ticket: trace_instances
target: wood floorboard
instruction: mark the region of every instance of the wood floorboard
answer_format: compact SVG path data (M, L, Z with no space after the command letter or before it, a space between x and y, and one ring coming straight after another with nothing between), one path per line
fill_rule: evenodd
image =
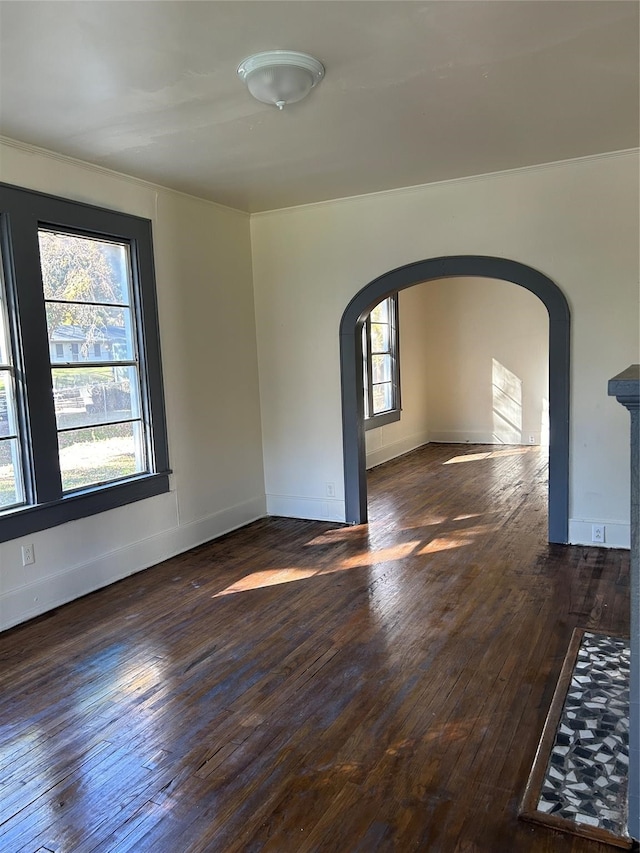
M357 527L270 517L197 548L0 635L0 850L4 853L352 853L423 851L430 853L606 853L606 845L519 821L516 814L574 626L621 636L629 631L629 552L546 544L546 455L538 448L433 444L369 471L370 524Z

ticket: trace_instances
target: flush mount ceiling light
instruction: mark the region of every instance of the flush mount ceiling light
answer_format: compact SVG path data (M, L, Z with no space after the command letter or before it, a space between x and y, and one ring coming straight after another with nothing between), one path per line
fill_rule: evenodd
M281 111L287 105L302 100L324 76L325 70L322 64L312 56L300 52L284 50L274 50L255 54L242 61L237 70L239 77L244 81L253 97L264 103L276 105Z

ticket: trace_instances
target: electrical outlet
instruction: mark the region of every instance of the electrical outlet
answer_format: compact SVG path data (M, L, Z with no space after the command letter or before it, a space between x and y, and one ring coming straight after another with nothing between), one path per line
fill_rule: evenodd
M30 543L22 546L22 561L23 567L26 566L31 565L35 563L35 553L33 544Z
M605 543L605 526L603 525L594 524L592 527L592 542L597 543Z
M327 482L326 485L326 496L329 497L335 497L335 484L332 482Z
M535 436L534 434L530 434L528 437L528 442L530 445L534 445L536 443Z

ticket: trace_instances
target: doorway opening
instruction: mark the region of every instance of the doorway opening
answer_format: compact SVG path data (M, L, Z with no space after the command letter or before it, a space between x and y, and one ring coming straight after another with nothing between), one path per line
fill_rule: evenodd
M548 533L550 542L564 543L568 541L569 483L569 403L570 315L567 302L562 292L551 279L531 267L506 259L481 256L453 256L416 262L388 272L368 284L351 301L345 310L340 325L343 437L346 521L357 525L367 521L366 451L364 423L362 328L365 319L371 308L387 295L425 282L446 278L497 279L525 288L539 298L546 307L549 317L549 513Z

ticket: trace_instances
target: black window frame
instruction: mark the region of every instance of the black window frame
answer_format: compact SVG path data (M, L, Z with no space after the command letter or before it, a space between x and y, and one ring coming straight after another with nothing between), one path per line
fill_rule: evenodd
M392 376L391 380L393 396L393 404L392 408L381 413L365 416L364 421L364 429L368 430L377 428L401 420L401 414L400 345L398 291L387 295L372 307L372 311L382 302L389 300L391 312L389 336L392 365ZM371 328L371 311L363 322L363 374L364 378L363 391L367 401L366 411L373 412L373 390Z
M160 346L151 221L140 217L6 184L0 182L0 241L16 386L25 486L26 504L0 511L0 543L168 492L170 472ZM129 246L131 262L133 306L140 359L143 417L145 423L150 471L64 494L59 467L57 433L38 236L40 227L52 227L68 233L119 241Z

